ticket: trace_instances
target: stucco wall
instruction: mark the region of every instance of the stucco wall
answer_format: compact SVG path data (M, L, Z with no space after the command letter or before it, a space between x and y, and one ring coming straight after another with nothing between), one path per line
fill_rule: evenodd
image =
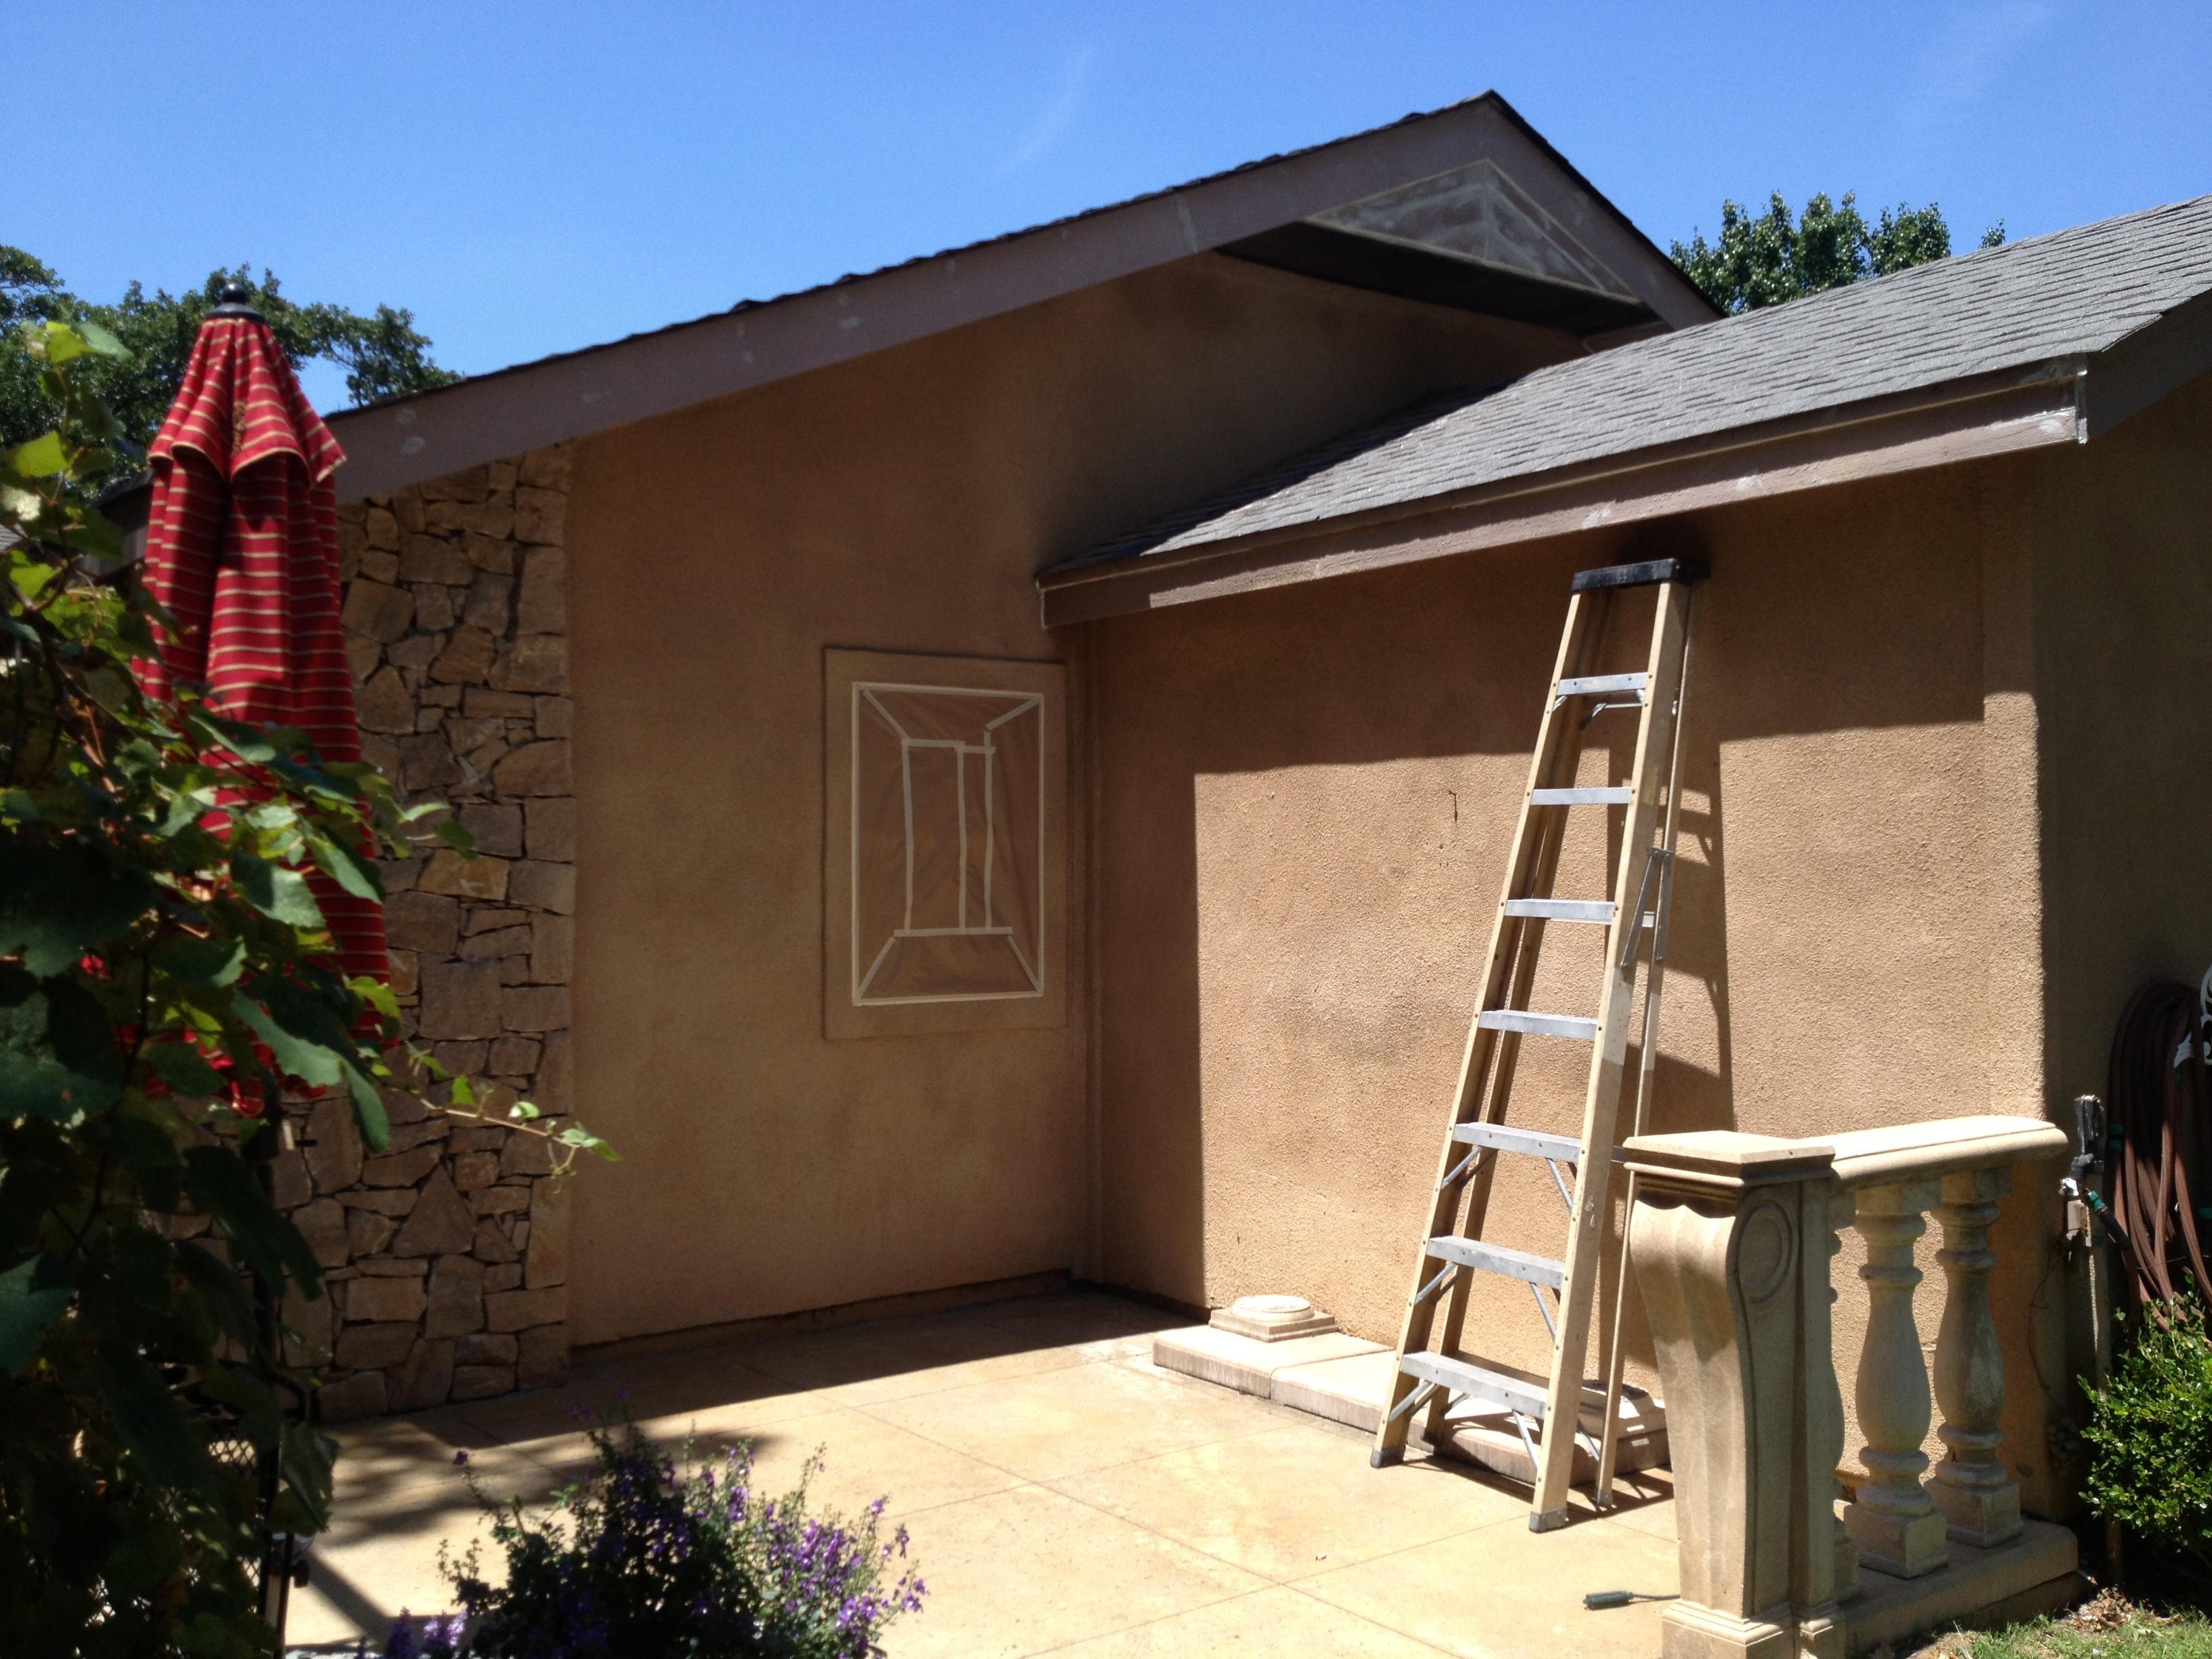
M2113 1029L2127 998L2153 975L2196 981L2212 961L2212 775L2203 755L2212 723L2212 480L2203 459L2212 450L2212 381L2199 381L2087 446L2056 458L2022 495L2034 529L2033 575L2022 603L2033 610L2044 808L2039 825L2045 910L2039 956L2045 981L2046 1055L2053 1107L2083 1091L2104 1093ZM2097 1337L2083 1263L2072 1258L2033 1286L2024 1316L2047 1329L2053 1299L2068 1299L2070 1345L2046 1342L2060 1405L2051 1444L2060 1458L2079 1454L2071 1432L2082 1405L2069 1382L2089 1370Z
M2048 874L2049 1053L2054 1090L2102 1091L2112 1034L2124 1000L2145 978L2161 975L2196 981L2212 957L2212 777L2205 748L2212 726L2212 379L2177 393L2096 442L2064 455L2039 478L2033 597L2046 800L2043 824Z
M584 1343L1076 1266L1091 1236L1084 811L1071 811L1071 1016L1063 1028L827 1042L821 1012L823 648L1067 659L1070 644L1039 627L1033 569L1436 387L1512 371L1568 349L1558 337L1336 289L1207 257L581 443L569 513L580 891L573 1012L580 1110L625 1158L577 1184L569 1320ZM1075 665L1073 720L1088 720ZM1080 744L1072 788L1086 799Z
M1102 623L1097 645L1100 911L1149 921L1102 934L1107 1273L1212 1304L1269 1285L1310 1294L1361 1333L1393 1334L1572 571L1653 550L1620 534L1600 534ZM1698 593L1685 762L1686 811L1656 1128L1718 1127L1797 1134L1984 1107L1988 922L1976 857L1980 801L1981 574L1976 493L1961 480L1926 475L1903 483L1790 498L1715 515L1696 528L1716 574ZM1515 1115L1528 1127L1577 1133L1586 1050L1575 1044L1524 1042ZM1534 1006L1586 1012L1597 979L1596 931L1553 927ZM1560 895L1601 895L1612 844L1593 812L1561 864ZM1562 1207L1540 1170L1499 1196L1499 1222L1558 1235ZM1617 632L1616 663L1639 649L1649 597L1637 597ZM1509 1301L1523 1354L1542 1333L1519 1287ZM1583 778L1626 753L1592 746Z
M1614 532L1111 621L1094 628L1097 911L1116 922L1098 937L1103 1276L1206 1304L1267 1289L1307 1294L1362 1335L1393 1340L1571 570L1629 557L1701 547L1715 572L1698 594L1685 760L1686 813L1655 1127L1806 1134L1983 1111L2039 1113L2100 1082L2112 1014L2148 959L2184 965L2206 947L2203 774L2171 763L2203 725L2203 505L2167 483L2204 429L2203 402L2156 410L2095 448L1917 475L1729 508L1645 539ZM2045 1443L2045 1398L2065 1395L2064 1286L2055 1280L2053 1170L2026 1171L1998 1234L1997 1314L2013 1378L2007 1449L2032 1508L2063 1509L2069 1486ZM1527 1127L1576 1133L1586 1049L1526 1042L1514 1116ZM1524 1286L1480 1285L1468 1346L1540 1370L1548 1349ZM1562 1206L1539 1166L1499 1187L1491 1236L1553 1255L1564 1237ZM1594 941L1555 927L1534 1006L1584 1012L1597 978ZM1856 1239L1845 1241L1836 1343L1848 1403L1865 1320ZM1563 860L1559 894L1601 894L1613 842L1588 833ZM1920 1313L1931 1343L1942 1303L1931 1223ZM2113 720L2166 696L2156 715L2117 742ZM2118 855L2138 872L2117 907L2105 872ZM1632 1373L1647 1344L1632 1313Z

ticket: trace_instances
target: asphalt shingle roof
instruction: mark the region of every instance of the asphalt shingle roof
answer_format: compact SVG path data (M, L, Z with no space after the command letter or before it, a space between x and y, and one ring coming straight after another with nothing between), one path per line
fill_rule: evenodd
M1939 262L1541 368L1512 381L1442 398L1283 463L1237 487L1059 567L1064 569L1289 529L1980 375L2103 350L2212 285L2212 196L2205 196Z

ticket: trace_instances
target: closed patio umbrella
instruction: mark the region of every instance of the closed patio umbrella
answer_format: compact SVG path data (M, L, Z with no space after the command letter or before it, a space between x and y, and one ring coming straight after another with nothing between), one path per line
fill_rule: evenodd
M276 334L238 289L229 289L201 327L179 390L149 453L154 479L144 562L148 588L174 616L181 632L166 640L145 683L156 696L196 683L216 713L253 726L299 727L326 762L362 759L356 710L341 629L340 563L332 475L344 455L305 396ZM313 872L311 878L346 975L386 977L388 966L381 909Z

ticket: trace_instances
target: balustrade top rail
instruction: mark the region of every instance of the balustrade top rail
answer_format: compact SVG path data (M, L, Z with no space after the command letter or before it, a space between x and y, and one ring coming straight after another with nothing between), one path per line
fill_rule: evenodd
M1841 1133L1828 1138L1838 1183L1844 1190L2012 1165L2070 1152L2069 1137L2057 1126L2039 1119L1992 1114Z
M1646 1174L1663 1175L1729 1187L1776 1181L1803 1180L1825 1164L1844 1191L2011 1165L2070 1152L2070 1141L2063 1131L2043 1119L1985 1114L1799 1139L1718 1130L1642 1136L1624 1142L1619 1155L1625 1164Z

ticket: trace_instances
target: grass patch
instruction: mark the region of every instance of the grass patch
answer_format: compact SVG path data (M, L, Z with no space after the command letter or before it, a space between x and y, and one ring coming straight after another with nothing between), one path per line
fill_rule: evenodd
M2075 1611L1993 1632L1954 1632L1911 1650L1911 1659L2212 1659L2212 1619L2196 1610L2158 1611L2106 1590Z

